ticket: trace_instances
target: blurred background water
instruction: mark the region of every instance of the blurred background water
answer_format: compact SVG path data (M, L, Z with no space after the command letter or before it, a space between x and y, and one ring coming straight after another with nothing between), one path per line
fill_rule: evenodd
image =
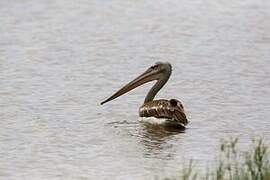
M222 138L239 136L241 148L245 149L255 135L263 136L269 143L270 135L270 77L270 0L206 0L167 0L159 1L125 0L81 0L7 1L1 0L0 6L0 179L151 179L177 175L182 165L190 159L194 159L199 168L214 162ZM138 109L152 83L139 88L122 97L103 106L98 104L157 61L169 61L173 66L172 77L156 98L176 98L183 101L190 123L184 132L170 131L159 128L150 128L138 122Z

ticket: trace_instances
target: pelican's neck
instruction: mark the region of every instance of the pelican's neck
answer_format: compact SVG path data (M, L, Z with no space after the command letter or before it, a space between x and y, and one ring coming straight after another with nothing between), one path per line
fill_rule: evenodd
M153 100L156 95L163 86L165 85L169 78L171 74L171 71L167 71L169 72L164 72L166 73L162 74L162 76L154 85L150 90L147 95L144 101L144 103L146 103Z

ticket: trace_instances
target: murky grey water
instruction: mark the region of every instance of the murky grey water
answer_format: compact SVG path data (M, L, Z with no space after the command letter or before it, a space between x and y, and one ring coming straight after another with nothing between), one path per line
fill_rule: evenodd
M200 0L190 1L184 0L144 1L140 0L132 1L90 1L86 0L74 1L32 1L2 1L0 3L0 165L0 179L152 179L156 177L173 176L177 174L182 164L192 158L196 161L198 166L213 162L221 138L240 136L241 147L245 147L254 135L264 136L266 140L270 140L270 77L270 1L235 0L207 1ZM142 72L156 61L170 61L174 67L172 77L158 95L158 98L177 98L183 102L191 122L183 133L150 128L138 123L138 110L151 84L146 85L102 107L98 103Z

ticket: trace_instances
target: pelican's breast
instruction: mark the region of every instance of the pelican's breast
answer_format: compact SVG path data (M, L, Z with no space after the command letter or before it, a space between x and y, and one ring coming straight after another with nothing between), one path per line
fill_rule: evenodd
M155 100L148 102L144 104L140 107L139 112L140 117L147 118L149 119L149 117L154 117L159 119L158 121L162 119L165 121L167 121L165 120L174 121L182 124L185 125L188 123L184 110L184 109L180 101L174 99L168 100L160 99L162 100Z

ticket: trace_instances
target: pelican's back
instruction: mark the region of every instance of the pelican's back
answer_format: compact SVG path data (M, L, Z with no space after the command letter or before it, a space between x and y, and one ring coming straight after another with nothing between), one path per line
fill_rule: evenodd
M140 107L139 112L140 117L146 117L165 118L171 120L177 121L177 122L182 124L185 125L189 122L188 121L185 114L184 109L180 101L173 99L169 100L162 99L158 100L155 100L145 103Z

